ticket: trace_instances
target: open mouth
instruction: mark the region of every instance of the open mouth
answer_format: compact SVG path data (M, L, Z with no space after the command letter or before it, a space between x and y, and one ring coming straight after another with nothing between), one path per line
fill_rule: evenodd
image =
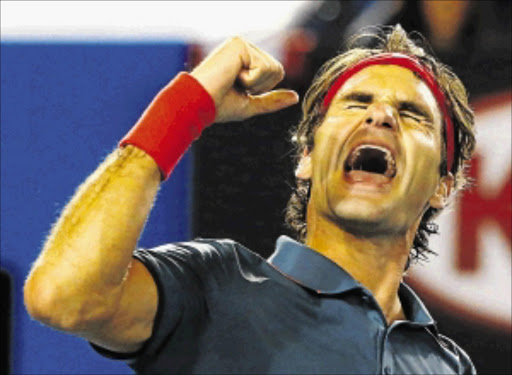
M360 171L386 177L390 179L396 175L396 163L394 158L390 151L383 147L372 145L361 145L353 150L346 159L344 167L345 172Z

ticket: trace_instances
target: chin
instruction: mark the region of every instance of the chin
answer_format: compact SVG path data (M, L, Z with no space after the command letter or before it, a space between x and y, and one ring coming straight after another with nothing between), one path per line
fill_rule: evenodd
M365 200L355 200L351 202L341 202L333 211L333 215L332 219L343 229L353 234L363 236L374 235L397 232L397 227L401 227L396 221L397 215L393 213L389 206Z

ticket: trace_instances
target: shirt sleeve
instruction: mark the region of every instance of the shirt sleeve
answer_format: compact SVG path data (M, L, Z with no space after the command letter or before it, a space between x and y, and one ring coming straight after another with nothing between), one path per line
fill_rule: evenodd
M94 350L107 358L125 361L128 365L132 365L156 353L173 339L173 334L179 329L180 340L186 339L193 340L198 334L199 322L206 317L208 309L206 305L206 297L207 289L211 287L212 279L216 283L221 279L225 279L227 269L221 245L214 246L207 242L195 241L191 242L164 245L153 249L139 249L135 251L134 257L143 263L154 278L157 288L159 300L152 335L136 353L116 353L91 343Z

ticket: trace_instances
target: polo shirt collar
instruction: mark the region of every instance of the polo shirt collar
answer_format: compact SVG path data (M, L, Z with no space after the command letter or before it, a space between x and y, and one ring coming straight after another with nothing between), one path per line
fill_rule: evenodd
M366 290L363 285L358 282L346 271L328 258L316 251L286 236L280 236L277 241L274 253L268 258L268 262L282 273L288 278L300 285L321 294L337 294L356 289ZM410 287L403 283L400 284L399 293L406 314L411 322L423 325L434 325L435 323L430 314L418 296L414 293Z
M286 236L280 236L277 241L275 251L268 260L271 264L288 277L297 283L307 288L323 294L335 294L358 288L362 288L362 285L352 278L347 272L325 256L314 250Z

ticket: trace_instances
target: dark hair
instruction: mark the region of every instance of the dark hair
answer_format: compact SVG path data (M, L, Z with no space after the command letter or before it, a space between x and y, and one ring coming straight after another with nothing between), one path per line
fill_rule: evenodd
M305 150L310 152L314 146L314 134L317 127L322 123L325 113L322 109L322 101L330 87L341 73L361 60L373 55L389 52L399 52L415 57L431 70L448 101L454 127L455 154L451 172L455 179L455 191L461 190L468 185L467 166L475 147L474 115L468 103L468 95L464 86L458 77L446 66L440 62L430 53L424 52L428 47L422 37L418 34L419 40L412 40L412 34L407 34L400 25L390 27L382 27L371 33L363 33L352 38L347 51L326 62L317 73L302 103L302 119L292 133L292 141L296 148L296 162L299 161ZM286 210L286 223L294 232L299 241L304 242L307 234L306 213L311 187L310 181L297 179L297 186L290 197ZM438 216L441 210L429 206L422 218L414 239L409 259L415 261L427 259L429 253L436 253L428 247L429 235L438 233L438 226L432 220ZM442 147L441 175L446 175L446 147ZM358 47L357 43L364 42L365 46ZM443 142L446 143L443 131Z

